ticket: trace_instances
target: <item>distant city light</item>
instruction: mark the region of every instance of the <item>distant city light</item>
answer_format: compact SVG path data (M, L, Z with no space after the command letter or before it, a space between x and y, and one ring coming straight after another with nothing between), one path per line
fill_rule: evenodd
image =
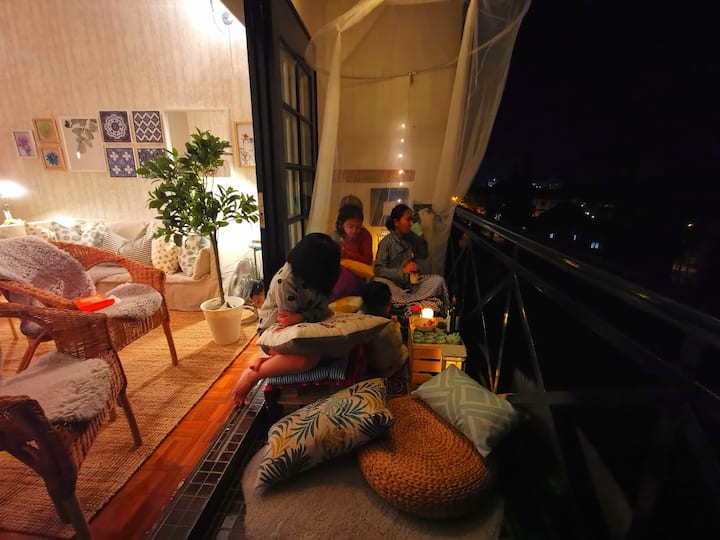
M575 240L573 241L577 240L577 234L573 234L572 236L572 240Z
M587 216L590 216L591 212L590 211L586 211L583 213Z
M594 241L590 243L590 248L593 249L599 249L600 247L600 242L596 241Z
M549 237L550 239L554 239L555 237L555 233L549 233Z
M687 227L690 228L694 227L694 223L691 222L687 224Z

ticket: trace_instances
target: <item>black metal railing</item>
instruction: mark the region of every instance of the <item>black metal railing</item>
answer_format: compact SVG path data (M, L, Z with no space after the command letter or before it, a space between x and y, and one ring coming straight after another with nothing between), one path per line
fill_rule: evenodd
M524 420L497 449L501 483L507 501L506 526L510 537L603 538L691 538L720 530L720 402L720 320L539 243L512 229L463 208L457 208L449 245L446 278L451 289L460 300L460 329L468 349L468 372L488 387L505 395L522 412Z

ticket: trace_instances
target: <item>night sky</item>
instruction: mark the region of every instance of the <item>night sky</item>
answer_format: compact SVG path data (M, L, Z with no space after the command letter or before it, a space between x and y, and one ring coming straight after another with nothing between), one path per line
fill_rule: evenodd
M630 1L534 0L521 26L511 62L509 76L487 153L475 182L486 182L495 175L500 182L511 175L530 176L532 181L557 179L567 183L618 180L629 183L671 179L670 185L701 184L712 188L720 178L720 110L718 106L720 51L716 22L703 4L670 4Z

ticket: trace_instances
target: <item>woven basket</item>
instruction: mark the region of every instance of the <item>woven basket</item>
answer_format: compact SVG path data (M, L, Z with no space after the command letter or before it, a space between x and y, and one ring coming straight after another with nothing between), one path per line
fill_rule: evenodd
M478 505L491 488L492 478L483 458L464 435L433 412L422 400L408 396L389 400L388 405L395 418L395 423L387 435L361 448L358 453L359 464L364 477L371 487L385 500L399 509L418 516L433 518L446 518L462 516L478 509Z

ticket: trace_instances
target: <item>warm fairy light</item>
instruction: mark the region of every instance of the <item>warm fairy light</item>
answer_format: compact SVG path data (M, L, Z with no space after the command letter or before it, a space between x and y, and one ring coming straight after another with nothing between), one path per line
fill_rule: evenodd
M423 318L428 319L433 318L434 314L434 312L432 308L423 308L421 312L422 319Z
M403 170L405 169L399 169L398 172L399 175L403 175L405 171Z
M400 141L402 143L406 142L405 141L405 138L401 138Z
M401 126L401 128L404 128L402 129L406 128L406 124L404 123L402 123Z
M402 199L400 198L398 198L397 201L398 205L400 203L402 203Z
M458 197L456 196L452 196L451 199L452 202L456 202L458 201Z
M399 183L399 186L403 186L403 182L401 180Z
M400 153L398 154L398 158L403 158L404 156L404 154Z

